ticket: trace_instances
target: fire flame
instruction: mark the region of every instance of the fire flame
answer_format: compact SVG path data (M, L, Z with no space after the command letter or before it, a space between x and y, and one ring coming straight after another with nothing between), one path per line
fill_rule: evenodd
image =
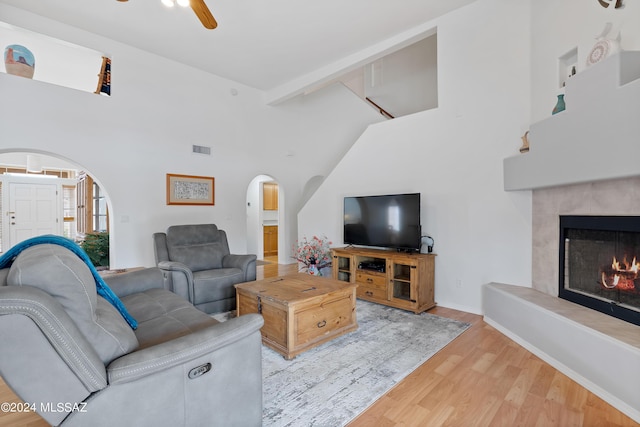
M622 265L617 259L614 255L613 260L611 267L614 271L638 273L640 267L640 263L638 263L636 257L634 257L632 262L630 266L625 257Z

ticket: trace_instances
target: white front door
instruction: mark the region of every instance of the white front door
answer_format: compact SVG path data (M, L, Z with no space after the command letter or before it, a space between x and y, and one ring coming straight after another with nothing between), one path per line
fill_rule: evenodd
M57 198L57 184L35 184L9 183L9 191L9 218L10 238L9 247L34 236L48 234L60 234L59 229Z

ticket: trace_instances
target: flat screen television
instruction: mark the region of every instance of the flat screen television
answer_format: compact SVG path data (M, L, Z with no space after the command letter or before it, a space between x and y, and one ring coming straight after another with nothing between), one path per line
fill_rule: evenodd
M349 197L344 198L344 244L389 248L393 248L398 250L419 251L421 246L420 199L420 193Z

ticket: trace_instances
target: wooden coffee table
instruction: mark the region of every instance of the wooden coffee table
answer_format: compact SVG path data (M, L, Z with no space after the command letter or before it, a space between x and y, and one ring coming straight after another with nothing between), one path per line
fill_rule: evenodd
M356 297L356 285L342 281L300 273L279 277L275 277L235 285L237 292L237 316L249 313L260 313L264 319L264 325L261 330L263 343L284 356L288 360L311 348L344 334L357 329L355 305Z

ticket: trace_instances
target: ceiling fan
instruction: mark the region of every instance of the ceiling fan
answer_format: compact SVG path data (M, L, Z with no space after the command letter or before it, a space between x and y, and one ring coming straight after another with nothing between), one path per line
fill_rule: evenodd
M217 23L204 1L205 0L184 0L185 6L190 6L205 28L210 29L214 29L217 27ZM173 0L163 0L163 3L173 6ZM126 2L129 0L117 0L122 2ZM183 5L181 1L177 0L179 4Z

